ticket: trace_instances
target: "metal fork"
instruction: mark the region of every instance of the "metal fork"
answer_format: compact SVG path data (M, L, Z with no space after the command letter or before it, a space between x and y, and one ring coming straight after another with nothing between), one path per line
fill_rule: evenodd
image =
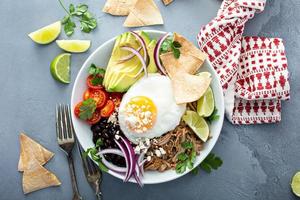
M97 200L101 200L103 199L101 189L100 187L102 182L102 173L98 166L87 156L83 155L84 151L80 145L81 144L77 143L80 154L82 161L82 163L84 170L86 178L91 187L94 189Z
M69 105L64 105L60 104L56 106L56 129L58 144L61 149L66 153L68 161L71 178L72 187L73 191L73 200L82 200L82 198L79 193L75 174L74 164L72 154L72 150L74 146L75 140L74 131L70 115L70 110Z

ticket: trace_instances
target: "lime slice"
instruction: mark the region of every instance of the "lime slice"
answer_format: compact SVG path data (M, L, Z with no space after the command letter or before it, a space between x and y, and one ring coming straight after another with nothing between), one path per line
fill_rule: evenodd
M300 197L300 172L298 172L293 176L291 186L293 192L296 196Z
M91 41L89 40L56 40L57 45L62 49L68 52L75 53L81 53L86 51L90 48L91 44Z
M41 44L47 44L55 40L59 35L61 31L61 23L62 22L58 21L54 23L44 27L40 29L29 34L27 35L35 42Z
M214 98L213 93L211 88L209 87L202 97L197 101L197 112L200 116L204 117L208 117L209 116L213 113L214 109Z
M195 74L198 76L202 76L206 78L210 78L211 76L212 75L208 72L202 72Z
M71 54L67 53L64 53L59 55L54 58L50 65L50 71L54 79L55 79L63 83L70 83L70 58Z
M186 113L182 118L183 120L195 133L203 142L206 142L209 136L209 128L204 118L199 116L197 113L198 112L190 111L190 110L186 112Z

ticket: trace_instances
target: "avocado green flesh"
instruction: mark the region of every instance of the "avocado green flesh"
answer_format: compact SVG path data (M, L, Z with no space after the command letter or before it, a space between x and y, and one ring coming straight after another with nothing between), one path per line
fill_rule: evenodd
M139 48L139 43L136 39L130 32L127 32L117 37L112 53L110 60L109 60L107 68L104 79L103 84L107 91L112 92L124 92L128 90L130 86L134 84L139 78L143 76L142 72L137 78L136 76L142 67L139 59L135 56L129 60L119 64L119 59L132 53L131 52L123 50L119 47L124 46L129 46L135 49ZM154 40L151 41L147 33L141 31L139 33L144 40L146 44L150 58L148 68L147 68L150 73L153 73L157 71L156 64L155 66L153 55L154 48L157 42ZM143 49L139 52L143 55Z

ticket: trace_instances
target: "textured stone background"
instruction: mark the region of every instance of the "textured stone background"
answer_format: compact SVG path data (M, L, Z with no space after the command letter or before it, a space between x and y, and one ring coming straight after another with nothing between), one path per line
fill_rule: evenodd
M53 43L46 46L40 46L33 43L27 36L29 32L60 19L64 14L57 1L24 0L0 0L0 7L0 58L1 62L0 73L0 114L0 199L6 200L27 199L71 199L71 189L69 173L65 157L57 146L55 138L54 115L54 107L57 102L69 102L72 84L66 86L58 83L53 80L49 72L49 62L62 51ZM190 174L172 182L156 185L148 185L141 189L133 184L124 184L119 180L109 175L104 175L103 191L106 200L128 199L163 200L182 200L213 199L224 200L235 199L239 200L254 199L275 200L297 199L291 192L289 186L291 177L300 167L300 125L299 121L300 105L300 83L297 76L300 72L298 66L300 55L299 49L300 41L300 0L268 0L266 10L247 24L246 34L273 37L282 37L285 41L291 75L292 99L288 102L283 103L282 123L277 124L249 126L234 126L225 121L221 136L213 151L223 159L224 163L222 168L210 174L203 172L196 176ZM61 187L51 188L24 196L21 187L21 175L16 171L19 153L18 133L24 131L57 154L45 167L57 174L62 182ZM165 25L147 28L179 32L195 42L195 38L200 26L205 24L214 17L220 4L219 0L176 0L172 5L165 7L159 2L158 3L165 20ZM84 0L90 5L91 9L99 18L99 27L91 34L81 34L78 30L72 38L92 39L93 45L89 52L72 56L72 80L74 80L80 67L91 52L105 41L114 36L128 30L122 27L124 17L113 17L100 12L105 0ZM84 177L77 152L74 152L80 192L85 199L94 199L93 194ZM67 38L63 33L59 38ZM74 4L81 1L73 0Z

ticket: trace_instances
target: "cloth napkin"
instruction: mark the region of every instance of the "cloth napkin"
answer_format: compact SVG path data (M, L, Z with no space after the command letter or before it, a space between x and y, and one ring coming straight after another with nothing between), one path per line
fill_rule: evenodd
M281 119L281 100L286 100L290 98L290 91L288 67L285 51L282 39L278 38L271 38L242 36L246 22L254 17L255 13L263 11L267 0L223 0L221 7L218 12L217 17L213 19L210 23L201 28L197 38L200 49L208 54L208 58L219 76L222 85L224 90L225 100L225 109L228 120L234 124L245 124L268 123L279 122Z

